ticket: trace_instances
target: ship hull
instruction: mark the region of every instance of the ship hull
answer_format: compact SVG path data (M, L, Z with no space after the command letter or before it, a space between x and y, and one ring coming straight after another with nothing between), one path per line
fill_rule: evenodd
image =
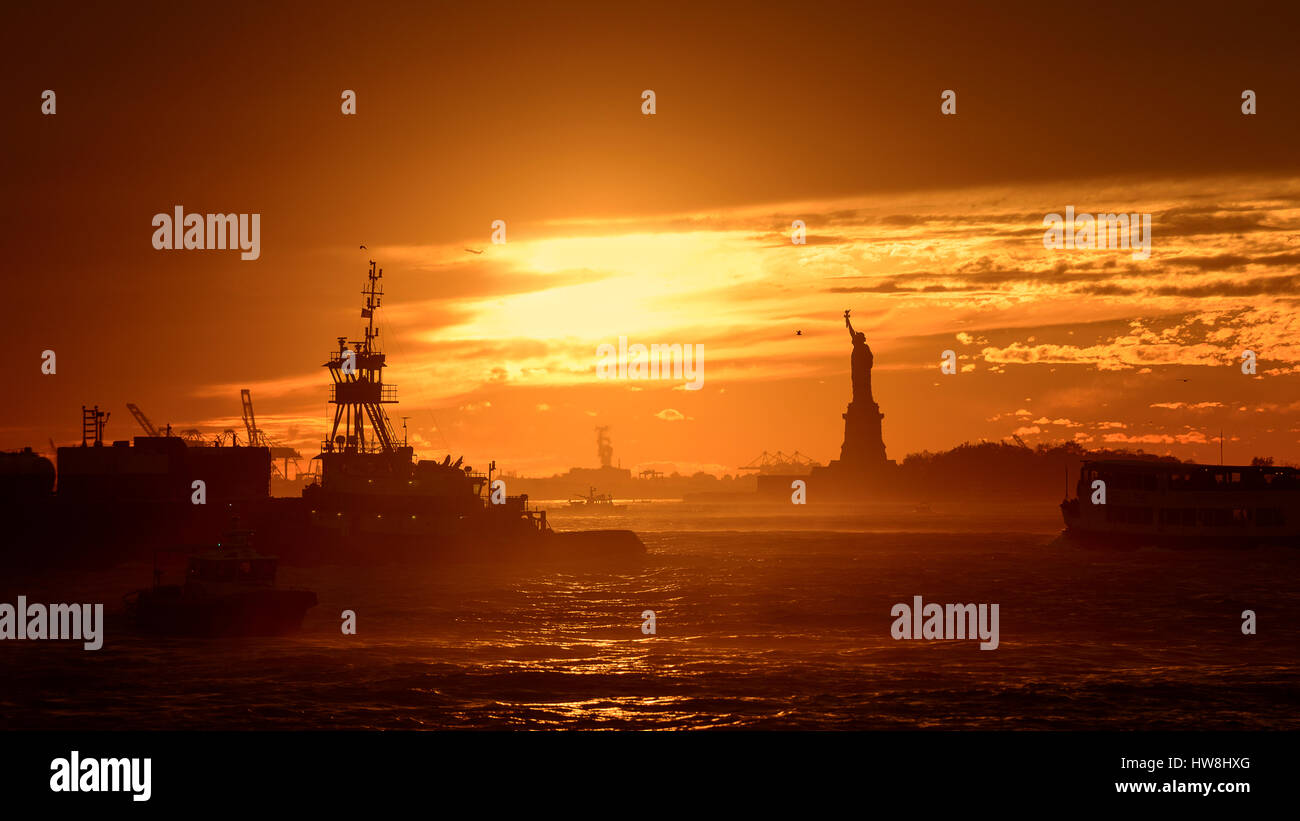
M477 561L528 561L630 559L646 555L646 547L632 530L595 530L563 532L476 522L466 519L443 519L418 530L381 530L363 521L351 522L344 519L331 526L313 526L308 537L296 546L276 545L276 551L287 561L294 563L386 564L395 563L415 563L428 560Z
M544 514L526 508L526 500L512 496L509 504L493 505L473 496L449 497L394 493L344 493L313 487L303 494L306 539L292 540L293 530L280 534L273 547L285 560L293 562L389 563L441 559L498 561L502 560L627 558L645 555L645 546L635 534L626 530L601 530L557 534L546 523Z
M481 560L630 558L645 555L645 547L631 530L593 530L568 533L536 528L524 519L487 513L375 513L369 504L312 507L303 499L273 499L206 508L182 503L71 503L51 496L4 510L8 523L0 555L0 567L15 569L74 563L86 568L107 567L127 561L151 561L155 552L182 544L215 544L234 521L254 532L256 544L292 565L408 563L431 559Z
M1145 547L1171 549L1250 549L1266 547L1283 547L1300 548L1300 537L1272 534L1226 534L1151 532L1137 532L1109 529L1093 529L1076 525L1066 527L1061 534L1061 543L1090 548L1140 549Z

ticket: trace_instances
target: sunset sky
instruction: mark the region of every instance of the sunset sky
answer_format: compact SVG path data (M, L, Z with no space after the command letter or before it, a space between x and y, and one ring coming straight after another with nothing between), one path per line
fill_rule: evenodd
M110 409L109 439L137 435L124 403L137 402L158 425L241 430L239 389L251 388L261 428L313 456L327 431L325 358L340 334L355 338L368 259L382 266L387 297L378 322L404 416L420 456L461 455L533 476L596 463L594 427L607 424L622 467L728 473L765 450L799 451L821 462L837 457L850 390L845 308L871 343L888 456L1018 435L1030 444L1067 440L1217 462L1221 427L1229 463L1264 455L1300 463L1300 154L1300 71L1295 67L1294 20L1244 6L1192 18L1183 6L1118 6L1066 15L1026 3L988 11L851 4L623 7L612 4L410 6L405 12L318 11L329 4L179 8L162 4L131 9L28 8L11 14L20 37L3 70L5 323L13 389L0 430L3 449L78 442L80 404ZM155 251L150 218L179 204L189 212L261 213L261 258L250 262L231 251ZM1152 214L1151 259L1116 250L1045 250L1042 217L1066 210ZM704 386L597 379L597 345L642 342L704 345ZM961 374L940 375L943 350L957 351ZM957 115L940 116L942 90L957 91ZM341 90L357 91L357 115L340 113ZM57 115L40 114L42 90L57 91ZM1258 93L1258 115L1240 113L1242 90ZM42 350L57 352L57 375L40 374ZM1258 353L1258 375L1240 373L1244 349ZM791 221L807 223L807 245L791 243ZM492 221L507 221L507 243L491 244ZM657 113L641 114L642 90L656 91ZM137 40L103 36L108 20Z

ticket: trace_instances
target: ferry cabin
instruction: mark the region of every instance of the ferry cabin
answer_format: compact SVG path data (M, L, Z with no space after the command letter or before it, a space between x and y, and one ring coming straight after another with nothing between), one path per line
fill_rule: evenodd
M1160 541L1183 542L1223 542L1300 544L1300 472L1293 468L1269 466L1215 466L1183 463L1130 460L1084 461L1076 488L1077 497L1061 503L1068 530L1093 535L1148 536ZM1098 491L1097 481L1104 482L1104 498Z

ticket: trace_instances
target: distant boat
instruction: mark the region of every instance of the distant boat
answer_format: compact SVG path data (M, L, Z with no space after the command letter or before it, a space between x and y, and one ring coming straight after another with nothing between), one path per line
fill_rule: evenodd
M1300 470L1269 465L1236 466L1129 460L1088 460L1082 464L1076 489L1077 497L1060 503L1067 535L1107 544L1187 546L1198 545L1235 547L1273 545L1300 547Z
M232 531L213 549L195 551L188 557L184 583L177 585L160 585L161 573L155 565L153 587L126 596L127 612L144 631L175 635L208 637L277 635L299 629L306 612L317 603L317 595L310 591L276 587L277 557L260 554L250 546L250 531Z
M594 512L602 512L622 510L626 509L627 505L614 505L614 496L607 494L597 494L594 487L589 487L589 493L585 496L580 496L571 497L568 504L570 510L580 510Z

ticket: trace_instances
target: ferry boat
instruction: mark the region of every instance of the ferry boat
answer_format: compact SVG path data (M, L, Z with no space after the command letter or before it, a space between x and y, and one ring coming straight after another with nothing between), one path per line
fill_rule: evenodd
M316 593L309 591L276 587L277 557L258 553L251 545L251 531L230 531L215 548L190 552L183 584L161 585L162 573L155 562L153 587L127 594L126 612L144 631L172 635L208 637L277 635L299 629L307 610L317 604Z
M1151 545L1174 546L1300 546L1300 471L1294 468L1268 465L1206 465L1165 461L1116 460L1087 460L1081 465L1075 496L1060 503L1067 534L1091 542L1134 546Z

